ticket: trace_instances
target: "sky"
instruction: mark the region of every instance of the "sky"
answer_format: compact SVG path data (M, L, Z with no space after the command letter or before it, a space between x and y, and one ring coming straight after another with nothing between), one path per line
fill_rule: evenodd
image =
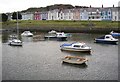
M104 8L105 7L112 7L114 3L115 7L119 6L118 5L118 3L120 0L0 0L0 13L6 13L10 12L19 11L25 10L31 7L45 7L49 5L60 4L70 4L74 6L76 5L81 6L90 6L91 5L93 7L101 7L103 3Z

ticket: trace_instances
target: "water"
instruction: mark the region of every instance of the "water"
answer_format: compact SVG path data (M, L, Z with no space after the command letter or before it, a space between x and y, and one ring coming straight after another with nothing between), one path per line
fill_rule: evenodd
M84 34L76 33L71 35L74 35L66 41L43 41L42 38L44 34L37 35L37 37L31 38L21 38L23 41L24 42L22 47L16 47L10 46L6 44L6 39L2 40L4 41L2 45L2 79L5 80L118 80L118 45L98 44L94 43L94 38L101 36L101 34ZM81 42L85 42L87 45L92 47L92 51L91 54L87 53L71 52L60 51L60 45L62 45L64 43L71 43L76 41ZM81 65L76 65L66 64L62 63L62 58L63 58L67 55L78 56L86 57L90 60L85 64Z

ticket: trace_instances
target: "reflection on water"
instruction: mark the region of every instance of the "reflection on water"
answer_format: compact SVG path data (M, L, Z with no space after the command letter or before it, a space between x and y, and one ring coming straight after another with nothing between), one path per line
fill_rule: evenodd
M80 56L85 55L92 55L92 51L90 52L80 52L68 51L64 51L62 50L61 52L72 55L77 56L82 55Z
M80 65L74 64L72 64L66 63L65 62L61 64L64 66L75 67L83 69L88 67L89 66L85 63Z
M21 37L21 39L23 42L23 46L21 47L15 47L7 45L6 44L8 36L7 34L2 36L3 43L2 46L2 55L3 53L2 60L3 58L2 67L2 72L3 74L2 79L5 80L117 80L118 78L118 45L98 44L94 43L94 38L101 36L101 34L89 34L77 33L73 33L71 38L68 38L68 41L49 41L51 40L44 41L43 38L45 34L43 33L38 34L33 36L34 37ZM61 51L59 46L65 43L72 43L77 41L80 42L85 42L88 46L92 47L92 51L90 55L89 53L73 52ZM76 56L80 56L88 58L88 60L87 64L79 65L74 65L63 63L62 62L62 58L63 58L68 55Z
M21 37L23 42L33 42L33 37Z

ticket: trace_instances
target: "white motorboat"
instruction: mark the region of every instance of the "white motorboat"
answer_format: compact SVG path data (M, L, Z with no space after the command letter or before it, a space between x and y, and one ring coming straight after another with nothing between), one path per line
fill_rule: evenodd
M76 42L74 43L68 44L64 44L60 46L61 48L61 50L70 51L83 52L90 52L91 51L91 47L89 47L83 42Z
M67 37L65 33L63 32L57 32L53 33L49 33L47 36L46 34L44 38L46 39L53 40L53 39L56 40L56 39L62 41L67 40Z
M51 34L58 33L54 30L52 30L47 33Z
M20 35L23 36L28 37L32 37L34 35L29 31L25 31Z
M22 46L22 41L21 41L18 39L11 39L13 40L9 40L8 43L9 45L14 46Z

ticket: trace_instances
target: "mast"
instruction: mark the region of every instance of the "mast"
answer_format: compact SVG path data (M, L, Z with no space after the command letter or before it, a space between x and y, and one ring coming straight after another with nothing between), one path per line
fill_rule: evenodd
M17 35L18 37L16 38L19 38L19 33L18 22L18 10L17 12Z

